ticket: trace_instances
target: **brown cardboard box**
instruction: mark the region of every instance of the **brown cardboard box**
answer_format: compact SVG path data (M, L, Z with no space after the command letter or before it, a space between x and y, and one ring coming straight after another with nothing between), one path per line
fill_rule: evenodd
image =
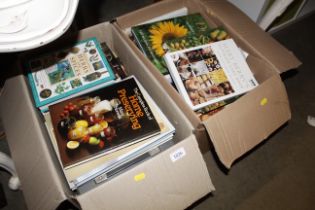
M113 24L103 23L81 31L76 40L94 36L108 43L119 56L131 74L135 74L158 104L175 125L176 129L176 139L177 144L155 157L136 166L131 169L85 193L78 195L70 191L67 186L43 123L41 116L35 108L24 76L18 76L7 81L5 85L0 104L1 115L14 161L21 181L25 199L29 209L54 209L64 200L70 200L82 209L184 209L214 189L199 147L204 150L209 150L208 139L209 135L221 161L226 167L230 167L233 161L254 147L266 138L290 118L290 110L286 92L279 73L298 66L300 62L289 52L267 34L260 29L235 7L223 0L167 0L117 18L117 22ZM243 50L249 53L248 62L260 86L204 122L200 121L176 92L128 38L123 31L130 26L175 10L186 6L190 13L200 11L208 21L210 25L215 26L223 25ZM172 162L170 155L181 149L185 150L185 155L178 161Z
M202 151L208 150L205 140L200 132L202 132L202 123L207 131L205 135L209 135L220 161L229 169L234 161L257 145L265 139L282 125L290 119L291 115L289 104L286 91L279 74L287 70L298 67L300 63L296 57L261 29L244 14L229 2L222 0L167 0L141 9L122 16L117 18L116 27L118 27L128 43L133 49L135 53L151 70L164 87L165 91L169 93L177 104L195 126ZM200 12L206 19L211 27L223 26L240 47L249 54L247 61L255 77L260 85L255 89L228 106L223 110L203 122L199 121L192 111L186 106L184 100L176 96L177 94L171 86L161 81L164 80L157 70L128 37L127 33L131 26L139 24L149 20L183 8L188 8L188 13Z
M43 121L42 114L35 108L25 75L17 76L6 81L1 98L0 109L1 115L12 156L15 163L18 175L21 181L24 198L29 209L56 209L61 202L69 200L82 209L177 209L182 209L214 190L206 165L198 146L191 123L171 99L151 73L143 64L141 60L134 56L131 50L111 23L103 23L81 31L77 37L73 37L69 40L78 40L96 36L101 42L106 41L109 45L120 57L129 73L135 75L169 118L176 128L175 145L148 160L113 178L84 193L78 194L70 191L55 154ZM175 161L172 160L172 155L178 151L182 151L182 157ZM62 40L54 44L64 44ZM199 178L192 181L193 177Z

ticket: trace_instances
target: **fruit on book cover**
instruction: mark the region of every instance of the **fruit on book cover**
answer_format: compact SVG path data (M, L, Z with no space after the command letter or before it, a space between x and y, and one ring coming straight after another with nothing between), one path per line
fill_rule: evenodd
M140 90L131 79L129 79L93 92L87 95L74 98L49 107L55 131L55 134L63 162L66 166L89 157L91 155L103 151L109 151L111 150L153 134L157 134L160 130L159 126L150 108L146 102Z

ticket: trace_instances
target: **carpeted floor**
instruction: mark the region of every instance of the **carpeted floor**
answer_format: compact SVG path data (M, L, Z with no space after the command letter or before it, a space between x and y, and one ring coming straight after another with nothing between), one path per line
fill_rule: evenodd
M258 209L277 210L281 209L292 210L307 210L314 209L315 203L315 170L313 161L315 157L315 128L307 124L306 120L308 115L315 115L315 70L313 66L315 46L314 32L315 12L288 27L272 35L295 54L304 64L297 70L292 70L282 75L288 92L292 111L292 119L268 139L232 166L230 171L222 170L214 160L213 153L208 152L206 159L216 191L212 194L202 199L190 208L197 210L210 209L221 210L249 210ZM9 175L4 171L0 171L0 178L7 204L1 209L8 210L22 210L26 209L21 191L10 191L7 186ZM75 20L80 23L78 27L80 28L113 18L118 15L117 11L108 10L98 13L97 18L81 18L86 14L90 14L95 8L89 3L89 7L80 3L85 9L82 15ZM130 7L132 3L119 5L122 14L152 2L150 1L133 1L134 8ZM0 143L0 151L10 152L3 138ZM13 72L1 72L1 81L15 73ZM13 59L14 55L0 55L1 61ZM113 3L106 2L99 8L113 8Z

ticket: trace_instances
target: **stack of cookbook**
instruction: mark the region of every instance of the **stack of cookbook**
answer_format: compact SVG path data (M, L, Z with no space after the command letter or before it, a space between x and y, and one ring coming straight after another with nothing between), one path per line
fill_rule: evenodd
M51 142L71 190L84 191L92 185L96 185L105 181L143 160L157 154L167 145L171 145L175 131L175 128L134 75L127 75L124 67L118 58L105 43L100 43L94 37L78 42L75 46L33 58L28 60L28 76L36 107L40 110L43 115Z

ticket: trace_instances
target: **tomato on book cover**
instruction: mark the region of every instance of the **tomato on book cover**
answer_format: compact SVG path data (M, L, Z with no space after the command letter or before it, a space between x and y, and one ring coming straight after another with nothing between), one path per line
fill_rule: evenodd
M158 123L140 89L134 77L129 78L113 84L104 88L62 102L49 107L51 117L55 136L57 141L60 157L64 167L68 167L82 161L117 150L160 133L160 128Z

